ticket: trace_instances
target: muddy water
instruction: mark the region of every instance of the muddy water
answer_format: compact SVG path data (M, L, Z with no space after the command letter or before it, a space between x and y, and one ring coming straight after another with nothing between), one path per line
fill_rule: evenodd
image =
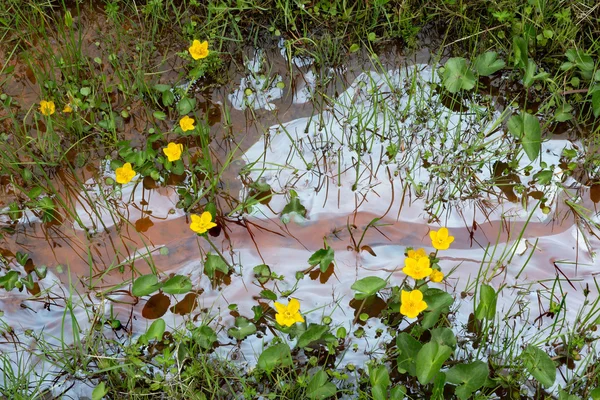
M21 333L29 330L40 333L52 343L72 340L70 314L64 323L67 297L76 304L72 312L83 331L93 324L84 307L92 307L121 320L127 331L139 335L152 321L142 315L149 299L136 300L129 295L129 283L133 277L156 270L163 276L173 273L190 275L198 294L198 307L183 317L173 308L162 316L173 327L188 319L202 321L214 317L221 345L217 352L253 365L263 345L273 337L268 330L237 344L225 334L235 319L226 307L236 303L240 315L250 317L264 287L279 293L292 290L291 296L300 299L307 322L319 323L324 316L331 316L335 324L353 330L358 326L351 284L364 276L381 276L399 284L405 277L401 271L406 247L423 247L430 251L428 232L447 225L456 239L451 250L439 254L444 273L456 268L441 288L469 292L456 318L466 325L474 286L469 284L483 271L484 279L497 288L505 284L498 312L523 325L534 321L545 326L553 321L544 316L551 298L555 303L566 297L569 320L585 301L584 289L590 289L588 296L598 296L594 280L599 271L595 252L600 244L597 229L575 214L566 199L586 208L591 221L598 222L594 190L566 179L549 197L550 215L540 212L536 198L522 204L507 201L500 193L459 200L449 198L436 213L424 212L429 207L428 194L408 186L408 176L395 166L379 167L383 149L376 146L370 154L372 167L366 177L358 179L347 162L354 154L342 137L347 108L358 103L368 113L370 104L355 84L363 70L375 69L358 59L344 70L318 71L309 65L288 70L288 60L277 51L263 52L247 51L246 71L223 88L195 94L211 128L211 149L216 166L234 148L239 147L237 157L223 175L222 215L217 219L222 232L210 238L235 269L229 280L214 284L202 272L204 257L212 249L207 242L190 232L188 216L177 207L178 198L174 184L148 189L139 181L125 186L117 195L104 182L108 175L99 159L91 159L86 167L74 170L60 169L52 182L65 203L60 224L44 224L31 212L25 214L12 234L4 236L0 245L9 263L17 252L28 252L34 267L48 266L48 276L39 283L41 293L37 296L24 292L0 293L2 321L12 328L24 347L35 345ZM246 192L239 175L242 166L263 161L266 175L253 171L243 179L266 180L275 193L268 206L257 206L249 213L228 215ZM375 330L384 326L375 317L365 322L366 337L349 339L348 345L356 343L359 350L339 360L339 366L383 355L382 345L391 337L387 332L373 340ZM307 270L309 257L325 243L335 250L335 267L326 274L309 274L296 283L295 272ZM25 68L4 90L21 100L26 109L39 100L35 82ZM336 162L350 173L337 172L322 149L299 150L285 140L313 142L325 130L331 147L339 144ZM278 214L289 199L288 190L294 187L307 210L307 218L284 224ZM124 126L124 135L135 144L153 123L141 107ZM395 56L382 57L387 70L402 65L405 72L417 66L432 79L432 72L421 65L422 61ZM284 279L258 285L252 268L264 263ZM567 141L554 140L544 143L544 157L556 162ZM169 56L161 82L178 79L181 61ZM272 87L260 99L263 73L286 84L279 92ZM521 315L512 302L517 292L533 305L529 315ZM299 161L300 153L320 167L318 179L307 179L313 172ZM413 181L434 181L427 171L418 167L411 171ZM323 88L313 87L313 77L327 74L333 82ZM240 93L249 87L255 93L251 104L239 103ZM446 110L440 117L468 119L465 112L451 113ZM2 350L13 351L15 338L6 337ZM92 44L99 38L97 30L84 37ZM561 280L562 293L550 290L555 280ZM285 126L293 140L275 132ZM17 194L7 189L4 205ZM381 218L376 227L365 228L374 218ZM225 122L225 106L232 119ZM436 186L448 193L452 187ZM494 175L490 164L487 177Z

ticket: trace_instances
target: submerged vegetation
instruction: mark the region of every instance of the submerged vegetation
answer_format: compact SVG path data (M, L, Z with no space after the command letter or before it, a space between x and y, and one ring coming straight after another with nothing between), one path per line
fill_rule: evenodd
M0 3L0 238L0 399L86 398L279 399L357 398L362 399L600 399L599 299L598 272L600 177L600 5L591 0L530 1L172 0L124 1L6 0Z

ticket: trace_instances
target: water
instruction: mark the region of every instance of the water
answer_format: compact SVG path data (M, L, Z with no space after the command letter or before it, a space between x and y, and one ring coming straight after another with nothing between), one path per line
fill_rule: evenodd
M141 335L159 313L171 328L188 321L211 321L221 343L216 352L252 369L263 347L274 337L269 329L252 336L238 344L225 333L238 315L253 317L252 306L270 303L259 295L264 288L299 299L306 323L320 323L325 316L352 333L362 325L367 334L360 338L350 333L345 352L336 358L336 367L382 357L392 334L377 317L359 322L351 284L366 276L378 276L398 285L406 276L401 272L406 247L423 247L430 252L428 232L446 225L456 239L450 250L439 253L444 273L456 268L444 283L431 285L466 296L453 315L459 326L467 326L476 279L502 289L498 303L499 326L524 331L518 343L527 343L540 329L553 335L552 320L546 313L551 300L559 304L565 298L564 324L574 323L586 300L596 298L598 229L574 212L573 204L589 210L589 221L597 223L597 186L587 187L563 173L560 167L562 149L581 149L581 143L564 136L542 143L543 168L536 161L527 175L517 174L520 182L532 196L512 192L504 186L482 193L480 184L500 175L495 165L514 162L503 153L514 144L499 122L503 108L470 103L457 112L446 107L431 83L439 82L434 66L389 56L384 69L376 72L357 60L344 72L334 70L318 71L304 60L289 73L285 53L248 51L247 72L211 95L199 94L211 122L211 151L217 164L234 146L240 146L239 156L224 173L221 209L226 213L249 194L248 182L268 184L273 195L268 204L255 204L250 211L220 217L221 234L210 238L234 268L230 277L216 284L202 273L204 257L212 248L189 229L189 217L179 208L175 185L147 185L135 180L115 193L106 180L114 175L98 156L76 171L62 169L52 181L66 200L61 224L44 224L33 212L25 212L12 233L2 238L1 250L14 269L25 270L14 262L17 252L28 252L34 267L48 266L48 275L39 281L40 294L36 297L25 291L0 292L2 320L12 331L0 345L17 366L28 349L36 349L36 335L54 345L77 342L71 312L80 333L91 329L89 309L103 310L106 317L119 319L128 334ZM188 314L171 308L186 295L176 295L165 305L147 307L147 297L138 301L130 295L128 280L156 269L163 277L175 273L191 277L199 306ZM325 275L313 271L297 282L295 273L307 270L309 257L326 243L335 250L335 267ZM265 263L283 279L258 285L252 267ZM292 196L294 190L307 215L279 215ZM128 136L140 142L147 123L139 116ZM535 174L544 169L552 171L551 185L543 186L534 181ZM54 367L33 357L27 361L40 375ZM90 387L79 383L69 394L90 396ZM330 76L332 84L318 90L317 77ZM377 316L382 299L363 311ZM530 164L524 156L515 163L520 172ZM4 206L16 195L5 187ZM231 121L224 121L223 107L230 109ZM380 218L375 227L368 227L373 218ZM229 311L232 304L237 305L237 314Z

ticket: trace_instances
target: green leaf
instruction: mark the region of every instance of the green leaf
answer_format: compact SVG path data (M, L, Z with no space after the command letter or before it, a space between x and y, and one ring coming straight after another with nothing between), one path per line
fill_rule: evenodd
M229 268L223 259L218 255L208 254L206 260L204 264L204 270L205 274L213 279L215 271L219 271L225 274L229 273Z
M214 330L210 326L204 325L198 328L194 333L194 338L196 342L201 347L206 350L211 350L214 344L217 340L217 336Z
M162 289L164 293L171 294L183 294L189 292L192 288L192 283L189 277L184 276L180 275L176 275L164 282Z
M573 115L572 116L571 111L574 109L571 105L567 103L563 103L561 106L557 107L554 117L555 120L561 122L567 121L572 119Z
M349 51L352 53L356 52L360 49L360 45L356 43L354 43L350 46Z
M322 249L318 250L310 256L308 262L311 266L319 264L321 272L326 272L329 267L329 265L333 262L334 258L334 250L330 247L325 248L327 249Z
M479 303L475 313L475 317L479 320L483 319L492 320L495 318L496 311L497 297L497 293L490 285L485 284L480 287L479 294Z
M397 363L397 367L400 373L408 372L412 376L416 376L416 361L418 353L422 348L422 344L415 339L410 334L403 332L397 336L396 341L398 352Z
M170 91L166 91L162 93L162 101L163 105L168 107L169 106L173 104L175 100L174 94Z
M165 113L161 111L154 111L153 114L154 118L158 120L162 121L166 120L166 116L167 117Z
M556 378L556 366L550 357L543 351L537 347L532 345L528 345L522 354L525 367L529 373L545 387L548 388L553 385Z
M592 105L593 113L596 118L600 116L600 91L595 91L592 95Z
M159 91L157 92L163 93L167 91L170 91L171 87L170 85L162 84L157 84L153 86L154 90Z
M460 364L453 367L445 373L449 382L456 385L461 385L456 388L455 393L459 399L464 400L470 398L473 393L481 388L485 383L489 374L488 365L482 361L477 361L467 364Z
M358 300L360 300L375 294L380 290L384 288L388 284L385 280L379 277L371 276L359 280L354 283L351 287L351 289L355 290L355 295L354 297Z
M385 365L380 365L376 367L369 366L369 377L371 385L371 390L372 396L374 400L388 400L387 392L391 382L388 371Z
M277 295L272 291L267 289L260 291L260 296L263 298L273 301L277 300Z
M533 59L528 57L525 69L525 73L523 79L523 83L526 88L529 88L534 82L534 76L537 69L537 65Z
M549 170L542 170L535 174L533 177L537 183L542 184L540 185L545 185L549 184L552 180L553 175L553 171Z
M16 286L19 279L19 272L15 271L10 271L0 278L0 287L2 287L7 291L11 291Z
M230 328L228 331L228 335L238 340L242 340L251 335L256 333L257 329L254 323L250 322L247 318L243 317L237 317L235 320L235 327Z
M535 116L523 111L522 111L520 115L516 115L511 117L508 122L508 131L514 136L520 139L523 147L530 161L534 161L538 157L541 147L541 127L538 120Z
M590 395L592 399L593 400L600 400L600 387L598 387L591 391Z
M31 200L35 200L36 198L42 194L43 190L40 186L34 186L27 194L27 195Z
M457 340L453 332L450 328L444 327L440 327L431 330L431 341L434 341L441 345L445 345L452 348L456 348Z
M306 347L315 341L321 340L326 332L328 332L328 326L324 325L314 324L310 324L307 330L300 336L298 340L297 347L302 348Z
M92 400L100 400L108 393L108 389L105 387L105 383L104 382L100 382L94 389L92 393Z
M132 286L132 292L133 296L138 297L148 295L158 290L162 285L158 281L157 276L153 274L149 274L138 277L135 281Z
M144 335L147 341L154 339L158 341L162 340L164 333L166 329L166 325L165 321L161 318L159 318L152 323L148 328Z
M528 57L527 44L525 40L522 37L516 36L513 37L513 41L514 65L521 68L525 68L527 61Z
M475 86L476 80L474 75L471 70L467 67L466 60L461 57L455 57L448 60L444 66L443 79L444 87L451 93L457 93L461 90L470 90Z
M177 109L180 115L182 116L187 114L191 112L194 108L196 104L196 100L185 97L179 101L177 105Z
M268 373L272 372L275 368L280 367L291 367L293 363L289 346L285 343L281 343L265 349L259 357L257 363L257 367L262 370Z
M452 305L454 301L453 297L446 291L434 288L430 288L423 292L423 299L427 304L428 308L427 309L432 311L444 309Z
M91 88L89 87L84 87L80 88L80 91L79 91L82 96L89 96L87 95L91 94Z
M440 370L444 362L449 358L452 353L452 349L448 346L440 345L436 342L430 342L425 344L418 353L416 359L416 374L420 383L424 385L428 384L437 374Z
M287 215L285 214L295 213L305 218L307 212L306 208L302 205L297 197L293 196L290 200L290 201L283 209L281 213L282 216Z
M319 369L313 376L308 383L306 392L306 396L310 399L325 399L335 395L337 393L337 389L335 385L328 381L328 374L321 369Z
M497 59L497 52L489 51L478 56L474 63L475 69L479 75L483 76L487 76L491 75L496 72L505 67L505 62L501 59Z
M254 266L253 271L257 280L262 284L266 283L270 278L271 280L271 270L269 266L265 264L260 264L262 265Z

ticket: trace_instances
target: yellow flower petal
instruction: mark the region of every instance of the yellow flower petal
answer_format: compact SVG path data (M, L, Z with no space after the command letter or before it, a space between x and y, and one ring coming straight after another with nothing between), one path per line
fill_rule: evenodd
M414 302L418 302L422 301L423 297L423 295L421 291L419 290L414 290L410 292L410 300Z
M444 274L439 270L433 270L433 271L430 275L430 281L433 282L437 283L442 281L444 277Z
M190 116L184 116L184 117L180 119L179 124L183 132L189 131L195 129L194 123L194 119L189 117Z
M288 311L293 314L294 314L298 313L300 308L300 304L298 300L294 298L292 298L289 302L288 307Z
M116 178L116 182L120 184L126 184L130 182L136 174L136 173L132 168L131 164L127 162L121 167L116 169L115 172Z

